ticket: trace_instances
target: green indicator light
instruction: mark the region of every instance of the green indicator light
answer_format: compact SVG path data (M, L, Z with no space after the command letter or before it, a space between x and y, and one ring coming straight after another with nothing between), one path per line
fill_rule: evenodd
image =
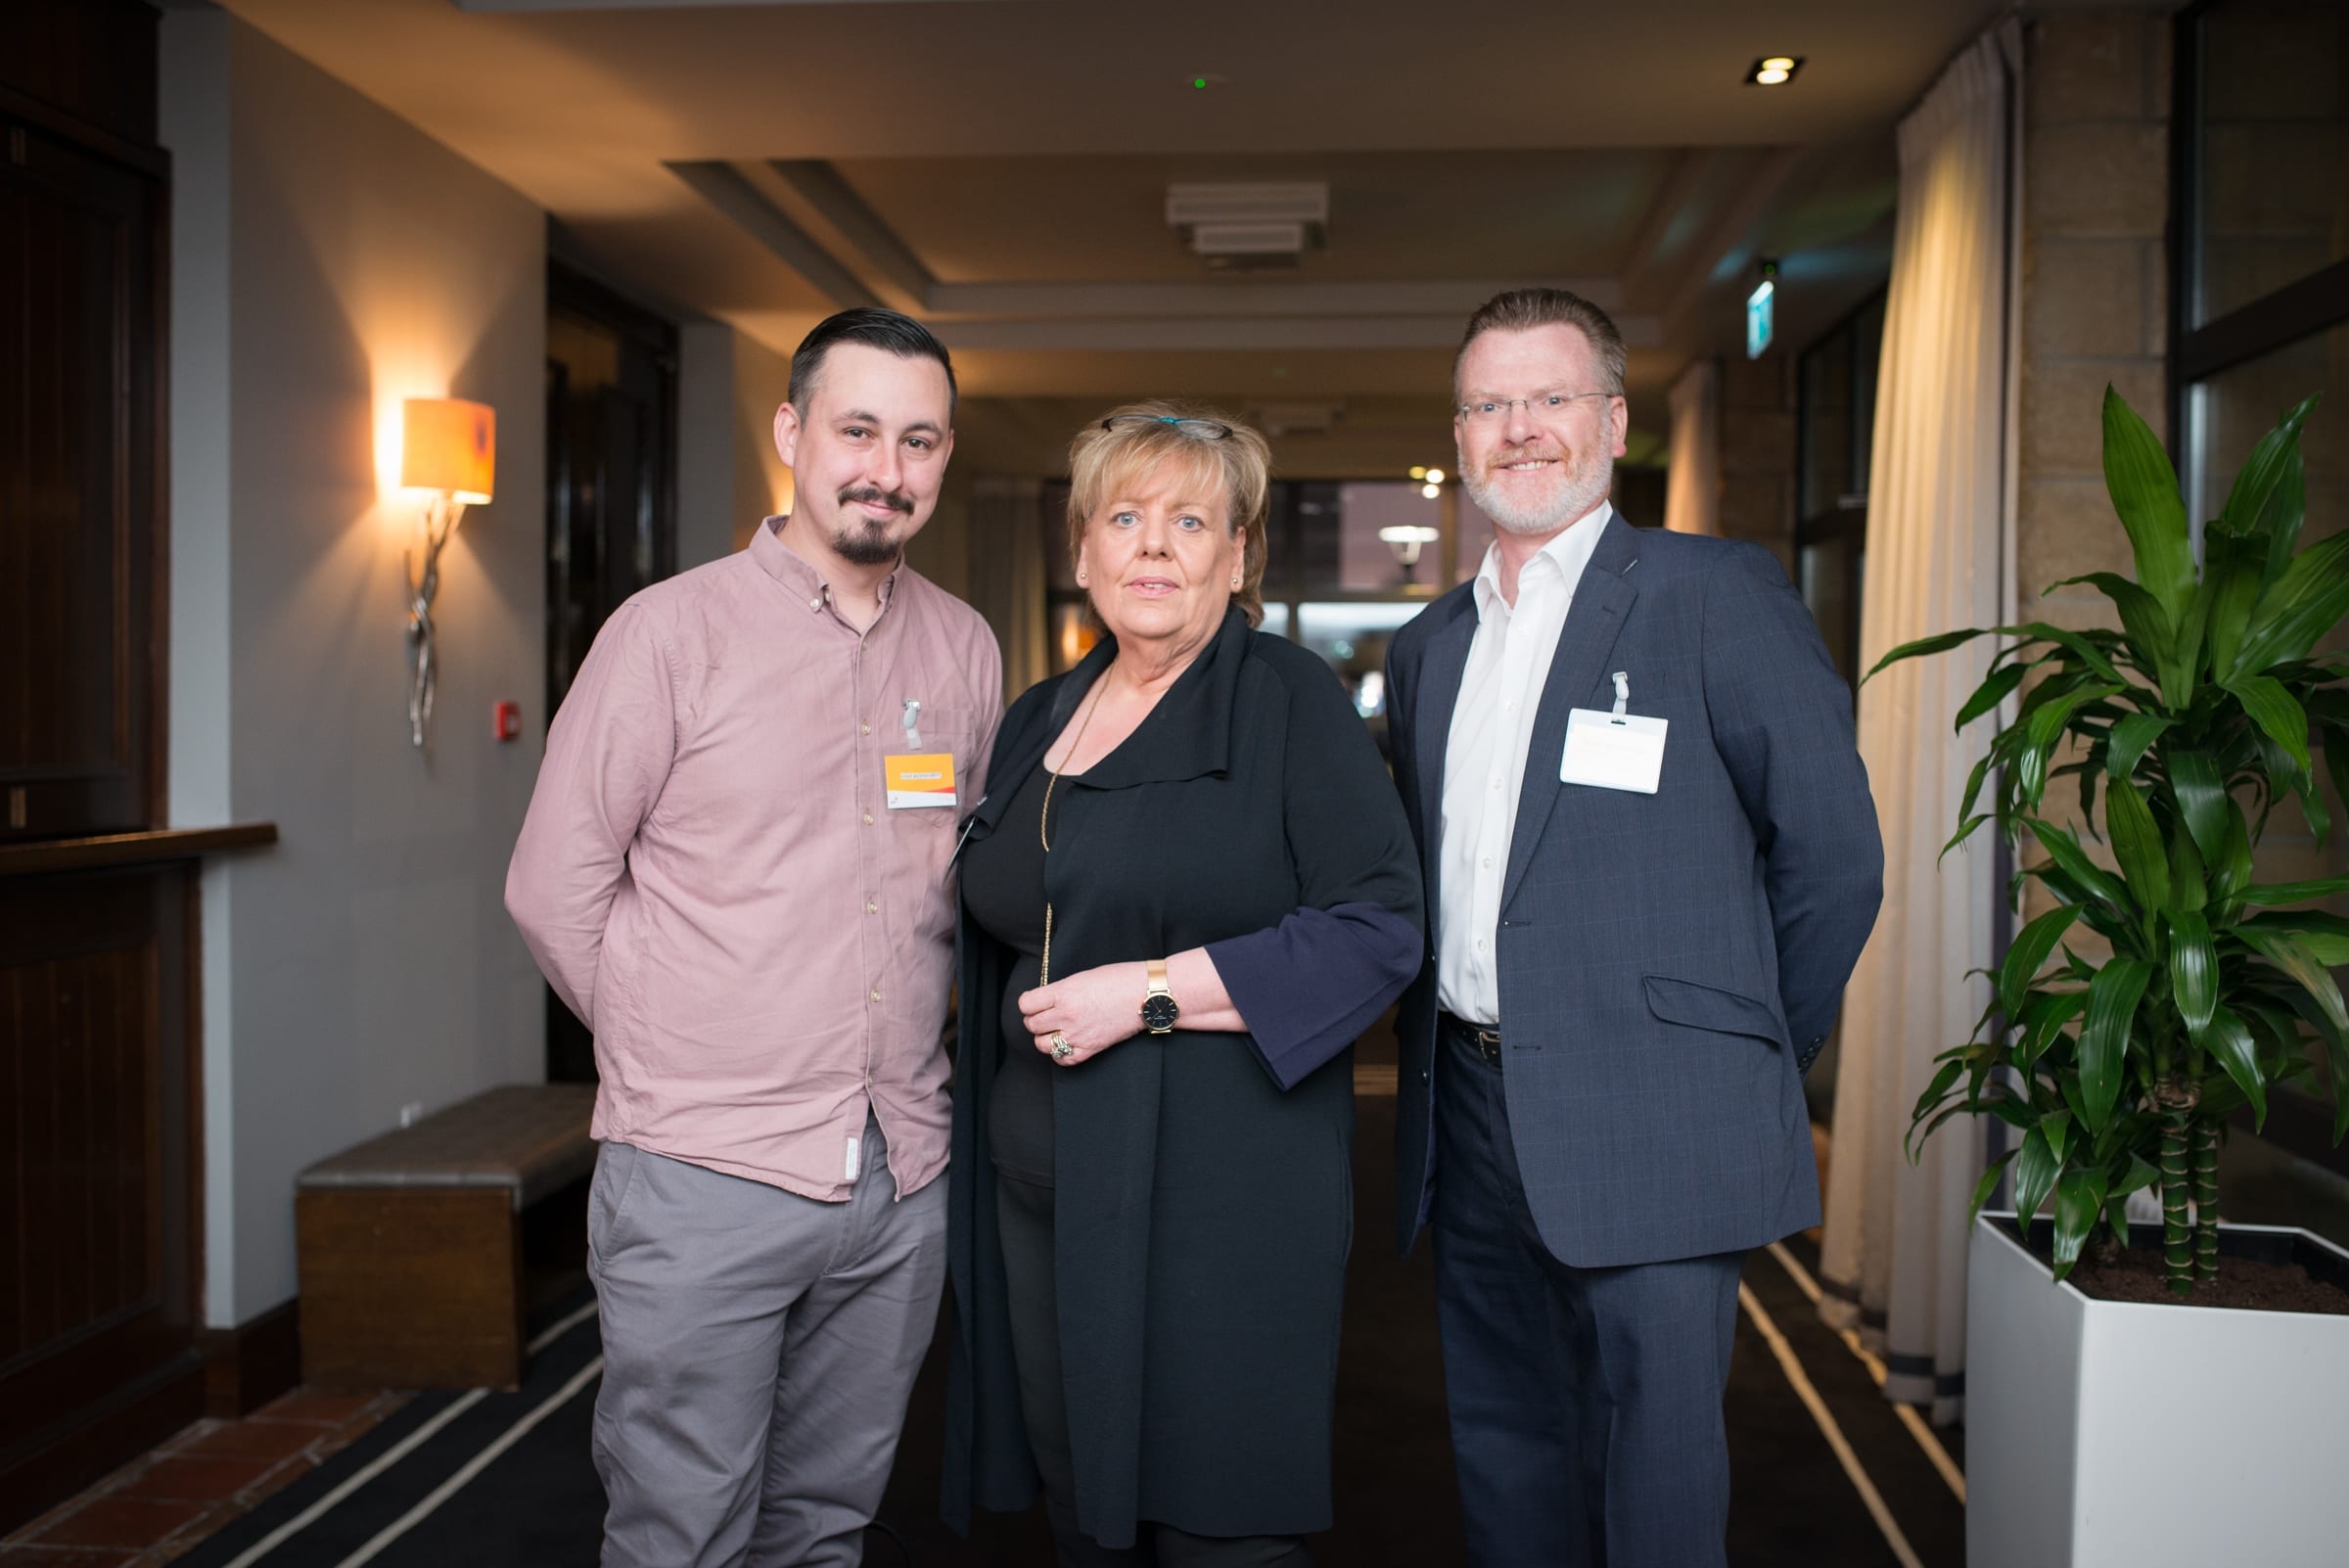
M1194 78L1193 84L1195 89L1205 89L1208 85L1206 78L1202 77Z

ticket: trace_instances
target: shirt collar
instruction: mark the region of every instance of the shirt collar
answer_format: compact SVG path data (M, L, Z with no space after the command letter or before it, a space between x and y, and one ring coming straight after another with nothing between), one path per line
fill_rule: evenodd
M752 538L749 551L754 561L813 613L823 613L832 592L815 568L786 545L780 537L780 530L789 522L789 514L765 517ZM886 612L902 567L902 559L883 581L878 594L883 608Z
M1520 573L1521 588L1527 573L1555 572L1571 595L1602 535L1612 510L1610 502L1602 499L1598 506L1546 542ZM1489 545L1472 588L1481 620L1490 614L1494 605L1501 602L1499 583L1500 566L1497 542Z

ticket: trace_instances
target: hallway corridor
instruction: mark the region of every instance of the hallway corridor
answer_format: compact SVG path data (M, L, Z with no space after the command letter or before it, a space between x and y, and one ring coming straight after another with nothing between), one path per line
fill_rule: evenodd
M595 1560L604 1501L587 1456L599 1359L590 1299L583 1292L541 1327L544 1344L521 1392L420 1395L321 1467L267 1499L175 1560L188 1568L583 1568ZM1962 1508L1952 1488L1842 1341L1820 1325L1804 1289L1815 1249L1801 1237L1750 1258L1727 1414L1735 1467L1728 1559L1740 1568L1958 1568L1963 1557ZM1337 1527L1314 1543L1324 1568L1441 1568L1463 1561L1435 1335L1432 1266L1426 1247L1401 1261L1383 1244L1395 1100L1379 1090L1379 1067L1359 1070L1357 1219L1339 1393ZM867 1538L872 1568L1040 1568L1050 1557L1040 1514L982 1517L966 1542L936 1519L945 1363L943 1334L920 1380L881 1523ZM66 1511L0 1551L0 1568L138 1568L167 1558L101 1545ZM1772 1341L1777 1336L1819 1406L1815 1413ZM1839 1456L1821 1414L1849 1448Z

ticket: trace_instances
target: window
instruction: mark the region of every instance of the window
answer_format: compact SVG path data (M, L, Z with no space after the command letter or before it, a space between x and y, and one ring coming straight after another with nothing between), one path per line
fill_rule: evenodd
M1818 623L1840 672L1856 684L1875 389L1887 298L1880 292L1802 353L1798 361L1798 461L1797 587Z

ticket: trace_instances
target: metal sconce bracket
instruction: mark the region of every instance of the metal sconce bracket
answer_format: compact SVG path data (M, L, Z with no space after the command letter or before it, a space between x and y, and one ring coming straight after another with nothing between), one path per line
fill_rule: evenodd
M408 586L409 614L406 634L411 662L407 710L413 747L424 748L434 705L437 671L435 633L431 611L438 590L439 555L461 518L466 505L446 492L435 492L421 520L424 547L422 570L419 576L411 550L402 549L403 569Z

